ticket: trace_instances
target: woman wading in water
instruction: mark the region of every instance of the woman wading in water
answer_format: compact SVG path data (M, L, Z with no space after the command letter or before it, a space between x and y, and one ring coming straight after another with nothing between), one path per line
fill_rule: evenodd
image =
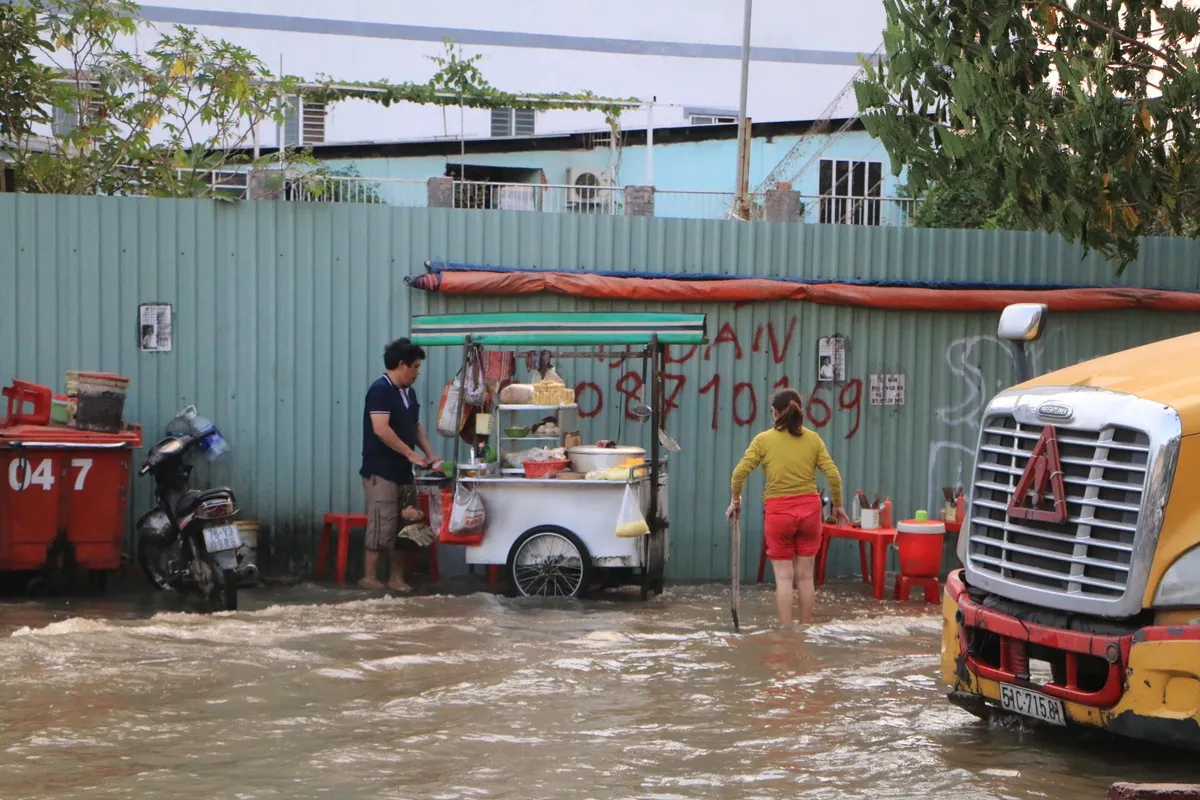
M823 441L815 431L805 428L801 397L795 389L781 389L774 395L771 408L775 427L756 436L732 474L731 485L732 500L726 515L731 519L740 515L742 487L749 476L761 463L765 472L764 509L764 532L768 554L774 570L778 618L782 626L791 625L793 604L798 602L800 623L811 622L815 591L813 576L815 559L822 542L822 502L817 488L816 473L820 469L828 482L838 524L850 525L843 506L841 476Z

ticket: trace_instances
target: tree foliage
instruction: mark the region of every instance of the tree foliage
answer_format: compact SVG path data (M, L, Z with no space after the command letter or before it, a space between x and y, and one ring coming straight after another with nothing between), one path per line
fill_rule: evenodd
M306 88L305 95L317 101L334 102L350 99L368 100L387 107L400 102L481 109L509 108L543 110L601 111L615 132L620 114L632 103L638 103L637 98L612 98L599 96L590 91L546 93L513 93L497 89L487 81L480 68L481 54L465 56L460 46L446 39L444 54L426 57L439 68L425 83L380 81L361 83L338 81L328 76L319 76L319 88Z
M883 57L855 87L866 128L884 143L896 171L908 166L908 185L919 194L938 184L963 193L965 175L978 180L982 207L1002 211L1018 223L1054 232L1127 265L1137 254L1138 237L1151 233L1197 236L1200 216L1200 140L1196 128L1200 105L1200 12L1184 3L1159 0L884 0L887 17Z
M279 183L306 198L330 198L330 173L308 154L285 150L252 164L245 154L257 125L282 122L288 100L302 91L306 100L329 102L358 98L387 105L402 102L481 108L562 108L603 111L615 128L623 102L589 93L513 94L491 87L478 67L481 55L467 57L449 41L444 55L430 57L438 69L426 83L347 83L323 76L316 87L295 76L274 76L252 52L224 41L213 40L189 28L177 25L137 55L121 48L121 41L144 28L132 0L0 0L0 149L15 167L19 190L46 193L229 197L213 178L226 170L268 165L281 167ZM53 118L58 121L52 137L34 135Z
M45 39L34 9L26 5L14 3L0 3L0 144L30 136L35 125L49 121L53 74L49 67L37 62L33 55L35 51L50 47L49 42Z
M48 142L34 137L31 124L14 130L9 150L21 190L48 193L85 194L148 194L156 196L196 196L211 193L212 173L243 159L227 151L248 141L254 126L266 120L282 120L281 100L294 90L295 79L275 78L249 50L203 36L191 28L175 27L138 55L120 48L120 40L138 32L137 6L127 0L18 0L19 14L34 14L38 35L35 52L50 66L48 96L25 95L23 119L44 122L48 105L60 124ZM41 63L21 67L40 83L45 77Z

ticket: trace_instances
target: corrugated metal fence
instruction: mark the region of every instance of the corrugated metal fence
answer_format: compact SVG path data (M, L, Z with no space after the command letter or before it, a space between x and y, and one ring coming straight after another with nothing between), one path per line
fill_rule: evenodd
M264 523L271 569L300 572L310 568L322 513L362 507L358 469L363 393L382 367L383 344L406 332L411 314L482 310L617 309L621 305L561 298L453 298L412 292L402 281L432 259L500 266L843 278L945 279L1043 283L1104 283L1113 277L1113 266L1042 234L881 229L336 205L18 196L0 196L0 381L15 375L59 387L68 368L118 372L133 378L126 417L142 424L152 442L176 410L192 403L219 423L233 446L232 457L196 478L234 485L245 510ZM754 432L766 426L771 389L784 380L810 397L810 419L828 443L850 487L890 495L899 512L938 507L941 485L968 479L980 413L989 396L1012 381L1012 361L995 337L995 314L894 312L770 302L751 306L691 305L710 315L711 346L674 353L668 432L684 446L673 462L671 576L685 580L728 577L728 536L723 516L730 470ZM1056 315L1034 358L1041 371L1198 328L1196 315L1133 312ZM626 398L639 392L640 378L599 360L562 363L564 378L580 385L587 437L648 441L648 428L622 419ZM1120 283L1198 289L1200 247L1185 240L1152 240ZM153 355L138 352L138 305L167 302L175 307L173 353ZM837 334L847 339L847 384L816 391L818 338ZM872 374L904 374L907 394L901 406L872 406L868 389ZM433 352L422 379L425 407L433 407L458 352ZM747 508L746 574L754 572L761 535L754 503ZM848 546L837 551L831 569L844 572L858 563ZM150 503L149 487L135 479L134 512ZM443 550L444 563L454 569L454 550Z

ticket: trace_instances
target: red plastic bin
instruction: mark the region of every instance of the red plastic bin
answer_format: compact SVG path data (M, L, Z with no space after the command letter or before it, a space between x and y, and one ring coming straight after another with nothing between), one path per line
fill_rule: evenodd
M133 451L142 445L142 432L136 425L112 434L94 433L61 426L9 425L0 428L0 571L52 570L70 565L87 570L111 570L118 569L126 526Z
M904 520L896 525L897 533L896 542L898 551L900 575L910 578L937 578L940 572L942 560L945 526L940 520L931 520L919 522L915 520Z

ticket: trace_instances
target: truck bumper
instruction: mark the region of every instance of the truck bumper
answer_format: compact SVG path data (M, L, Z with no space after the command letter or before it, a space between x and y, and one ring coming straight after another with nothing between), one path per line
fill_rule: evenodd
M942 677L951 688L950 700L979 716L987 716L992 708L1001 708L1001 685L1026 688L1062 700L1067 724L1085 725L1140 740L1200 750L1200 625L1148 626L1126 636L1112 636L1048 627L1017 619L981 605L968 596L961 569L949 575L943 600ZM1030 656L1054 664L1051 680L1040 682L1030 674Z

